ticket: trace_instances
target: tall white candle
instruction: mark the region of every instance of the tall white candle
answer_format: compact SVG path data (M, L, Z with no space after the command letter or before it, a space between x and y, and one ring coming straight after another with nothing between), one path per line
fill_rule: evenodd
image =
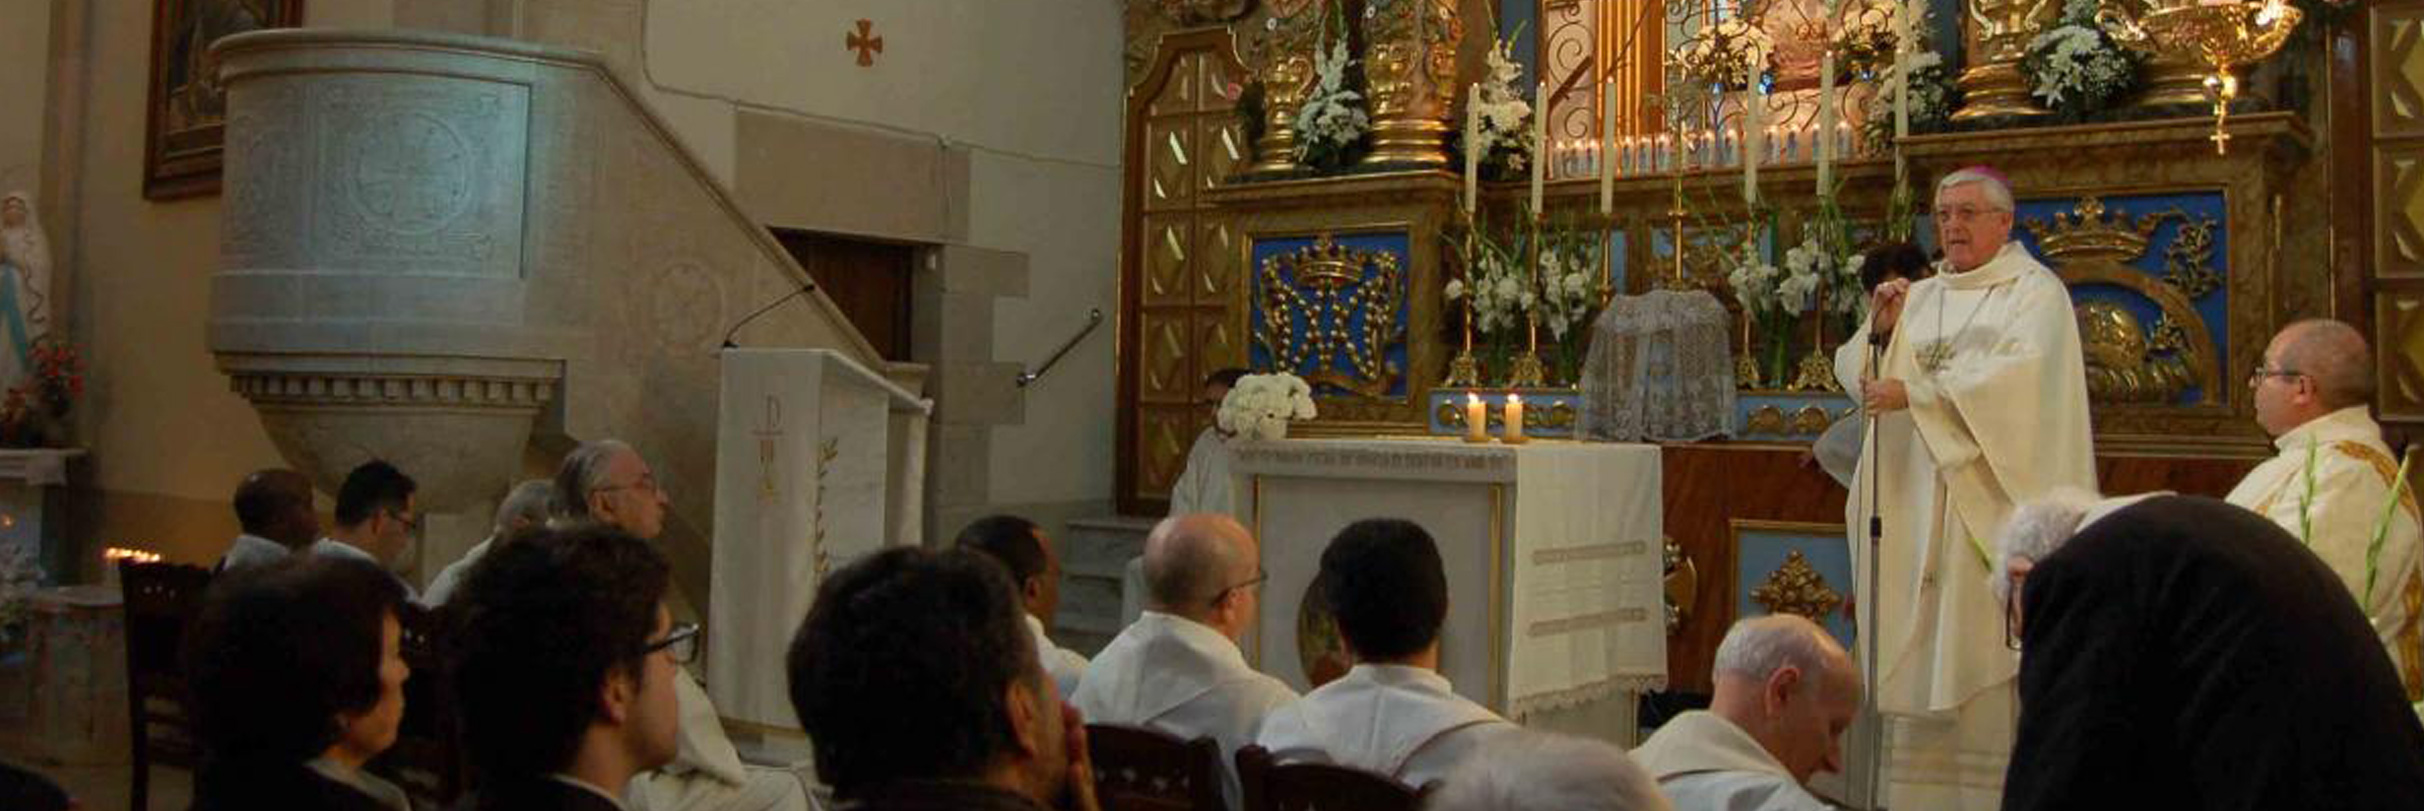
M1549 159L1546 137L1548 107L1547 86L1543 81L1537 85L1534 110L1535 126L1533 146L1533 156L1530 192L1530 203L1532 216L1538 216L1542 209L1546 164Z
M1465 152L1464 161L1464 189L1463 202L1464 210L1469 216L1476 210L1478 175L1481 154L1483 150L1479 140L1479 114L1480 100L1478 83L1473 83L1468 94L1466 123L1464 137Z
M1832 164L1835 157L1834 145L1837 117L1835 105L1835 55L1830 47L1821 58L1820 117L1816 140L1817 172L1817 193L1822 197L1830 195L1832 190ZM1829 2L1830 20L1833 15L1833 3Z
M1617 112L1617 93L1615 81L1611 77L1603 81L1602 106L1601 151L1598 168L1600 183L1600 211L1603 216L1612 213L1613 191L1613 182L1615 175Z
M1745 109L1742 118L1742 149L1744 172L1744 199L1747 206L1756 204L1759 167L1763 157L1761 139L1766 99L1764 89L1758 84L1755 67L1753 77L1745 97Z

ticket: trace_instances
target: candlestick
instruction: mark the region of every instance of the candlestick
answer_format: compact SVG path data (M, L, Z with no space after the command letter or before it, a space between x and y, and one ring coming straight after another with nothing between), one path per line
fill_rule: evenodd
M1762 128L1766 98L1764 90L1757 84L1755 71L1750 87L1746 94L1742 128L1744 143L1744 199L1746 207L1755 206L1758 196L1757 187L1760 164L1764 158L1761 140Z
M1509 444L1520 444L1528 441L1525 435L1523 420L1524 406L1519 394L1510 391L1504 404L1502 418L1504 422L1502 440Z
M1617 115L1617 91L1613 76L1603 80L1602 99L1602 123L1603 163L1600 169L1600 212L1604 217L1612 212L1613 192L1613 180L1615 176L1615 167Z
M1480 100L1478 83L1474 83L1469 90L1466 110L1467 114L1464 138L1464 180L1463 209L1469 215L1476 210L1478 174L1481 154L1483 149L1479 139L1479 116Z
M1901 140L1909 135L1909 57L1914 46L1909 8L1910 0L1897 0L1895 17L1896 47L1894 58L1894 148L1897 188L1902 187L1907 180L1907 167L1900 145Z
M1468 393L1468 399L1465 405L1466 429L1463 440L1472 443L1486 443L1490 441L1487 431L1487 415L1484 402L1474 393Z
M1817 131L1817 195L1823 199L1832 194L1832 164L1835 158L1834 143L1834 132L1836 128L1835 91L1835 55L1830 47L1822 56L1821 73L1820 116ZM1832 19L1834 3L1829 2L1829 18Z
M1546 82L1537 84L1534 117L1533 161L1530 191L1530 207L1535 216L1541 211L1543 202L1543 186L1545 178L1547 156L1546 121L1548 114L1548 102Z

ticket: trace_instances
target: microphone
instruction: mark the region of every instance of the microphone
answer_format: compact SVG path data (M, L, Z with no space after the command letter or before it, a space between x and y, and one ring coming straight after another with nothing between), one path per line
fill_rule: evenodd
M799 288L784 295L748 314L734 323L721 340L721 349L739 348L733 339L742 328L776 307L792 299L803 296L817 288L813 280L803 282Z

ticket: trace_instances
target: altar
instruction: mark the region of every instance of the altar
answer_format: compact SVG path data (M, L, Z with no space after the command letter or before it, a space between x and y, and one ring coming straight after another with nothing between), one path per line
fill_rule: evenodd
M1422 525L1438 543L1448 578L1450 609L1443 631L1440 669L1458 692L1520 723L1633 744L1636 696L1666 686L1666 631L1662 595L1661 467L1658 448L1651 445L1538 441L1520 445L1413 439L1304 439L1239 444L1235 468L1238 517L1261 539L1262 568L1268 576L1258 625L1245 648L1255 666L1305 691L1311 663L1337 644L1334 628L1308 595L1329 539L1353 520L1397 516Z

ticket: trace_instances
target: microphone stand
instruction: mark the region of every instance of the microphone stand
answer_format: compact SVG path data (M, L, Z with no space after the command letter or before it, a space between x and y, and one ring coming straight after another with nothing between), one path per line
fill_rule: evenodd
M761 316L791 299L803 296L817 288L813 281L804 281L800 287L747 314L732 325L725 334L720 344L720 349L734 349L739 347L733 339L741 329Z
M1880 455L1879 414L1867 406L1864 396L1862 406L1866 424L1867 462L1865 470L1870 499L1867 526L1867 551L1865 565L1868 589L1862 608L1868 619L1860 634L1863 651L1863 676L1871 714L1875 721L1865 776L1867 805L1873 809L1882 807L1880 788L1886 736L1885 720L1877 705L1881 676L1879 668L1880 560L1882 536L1880 466L1884 463ZM1869 359L1863 378L1876 380L1891 333L1878 334L1872 331L1869 337Z

